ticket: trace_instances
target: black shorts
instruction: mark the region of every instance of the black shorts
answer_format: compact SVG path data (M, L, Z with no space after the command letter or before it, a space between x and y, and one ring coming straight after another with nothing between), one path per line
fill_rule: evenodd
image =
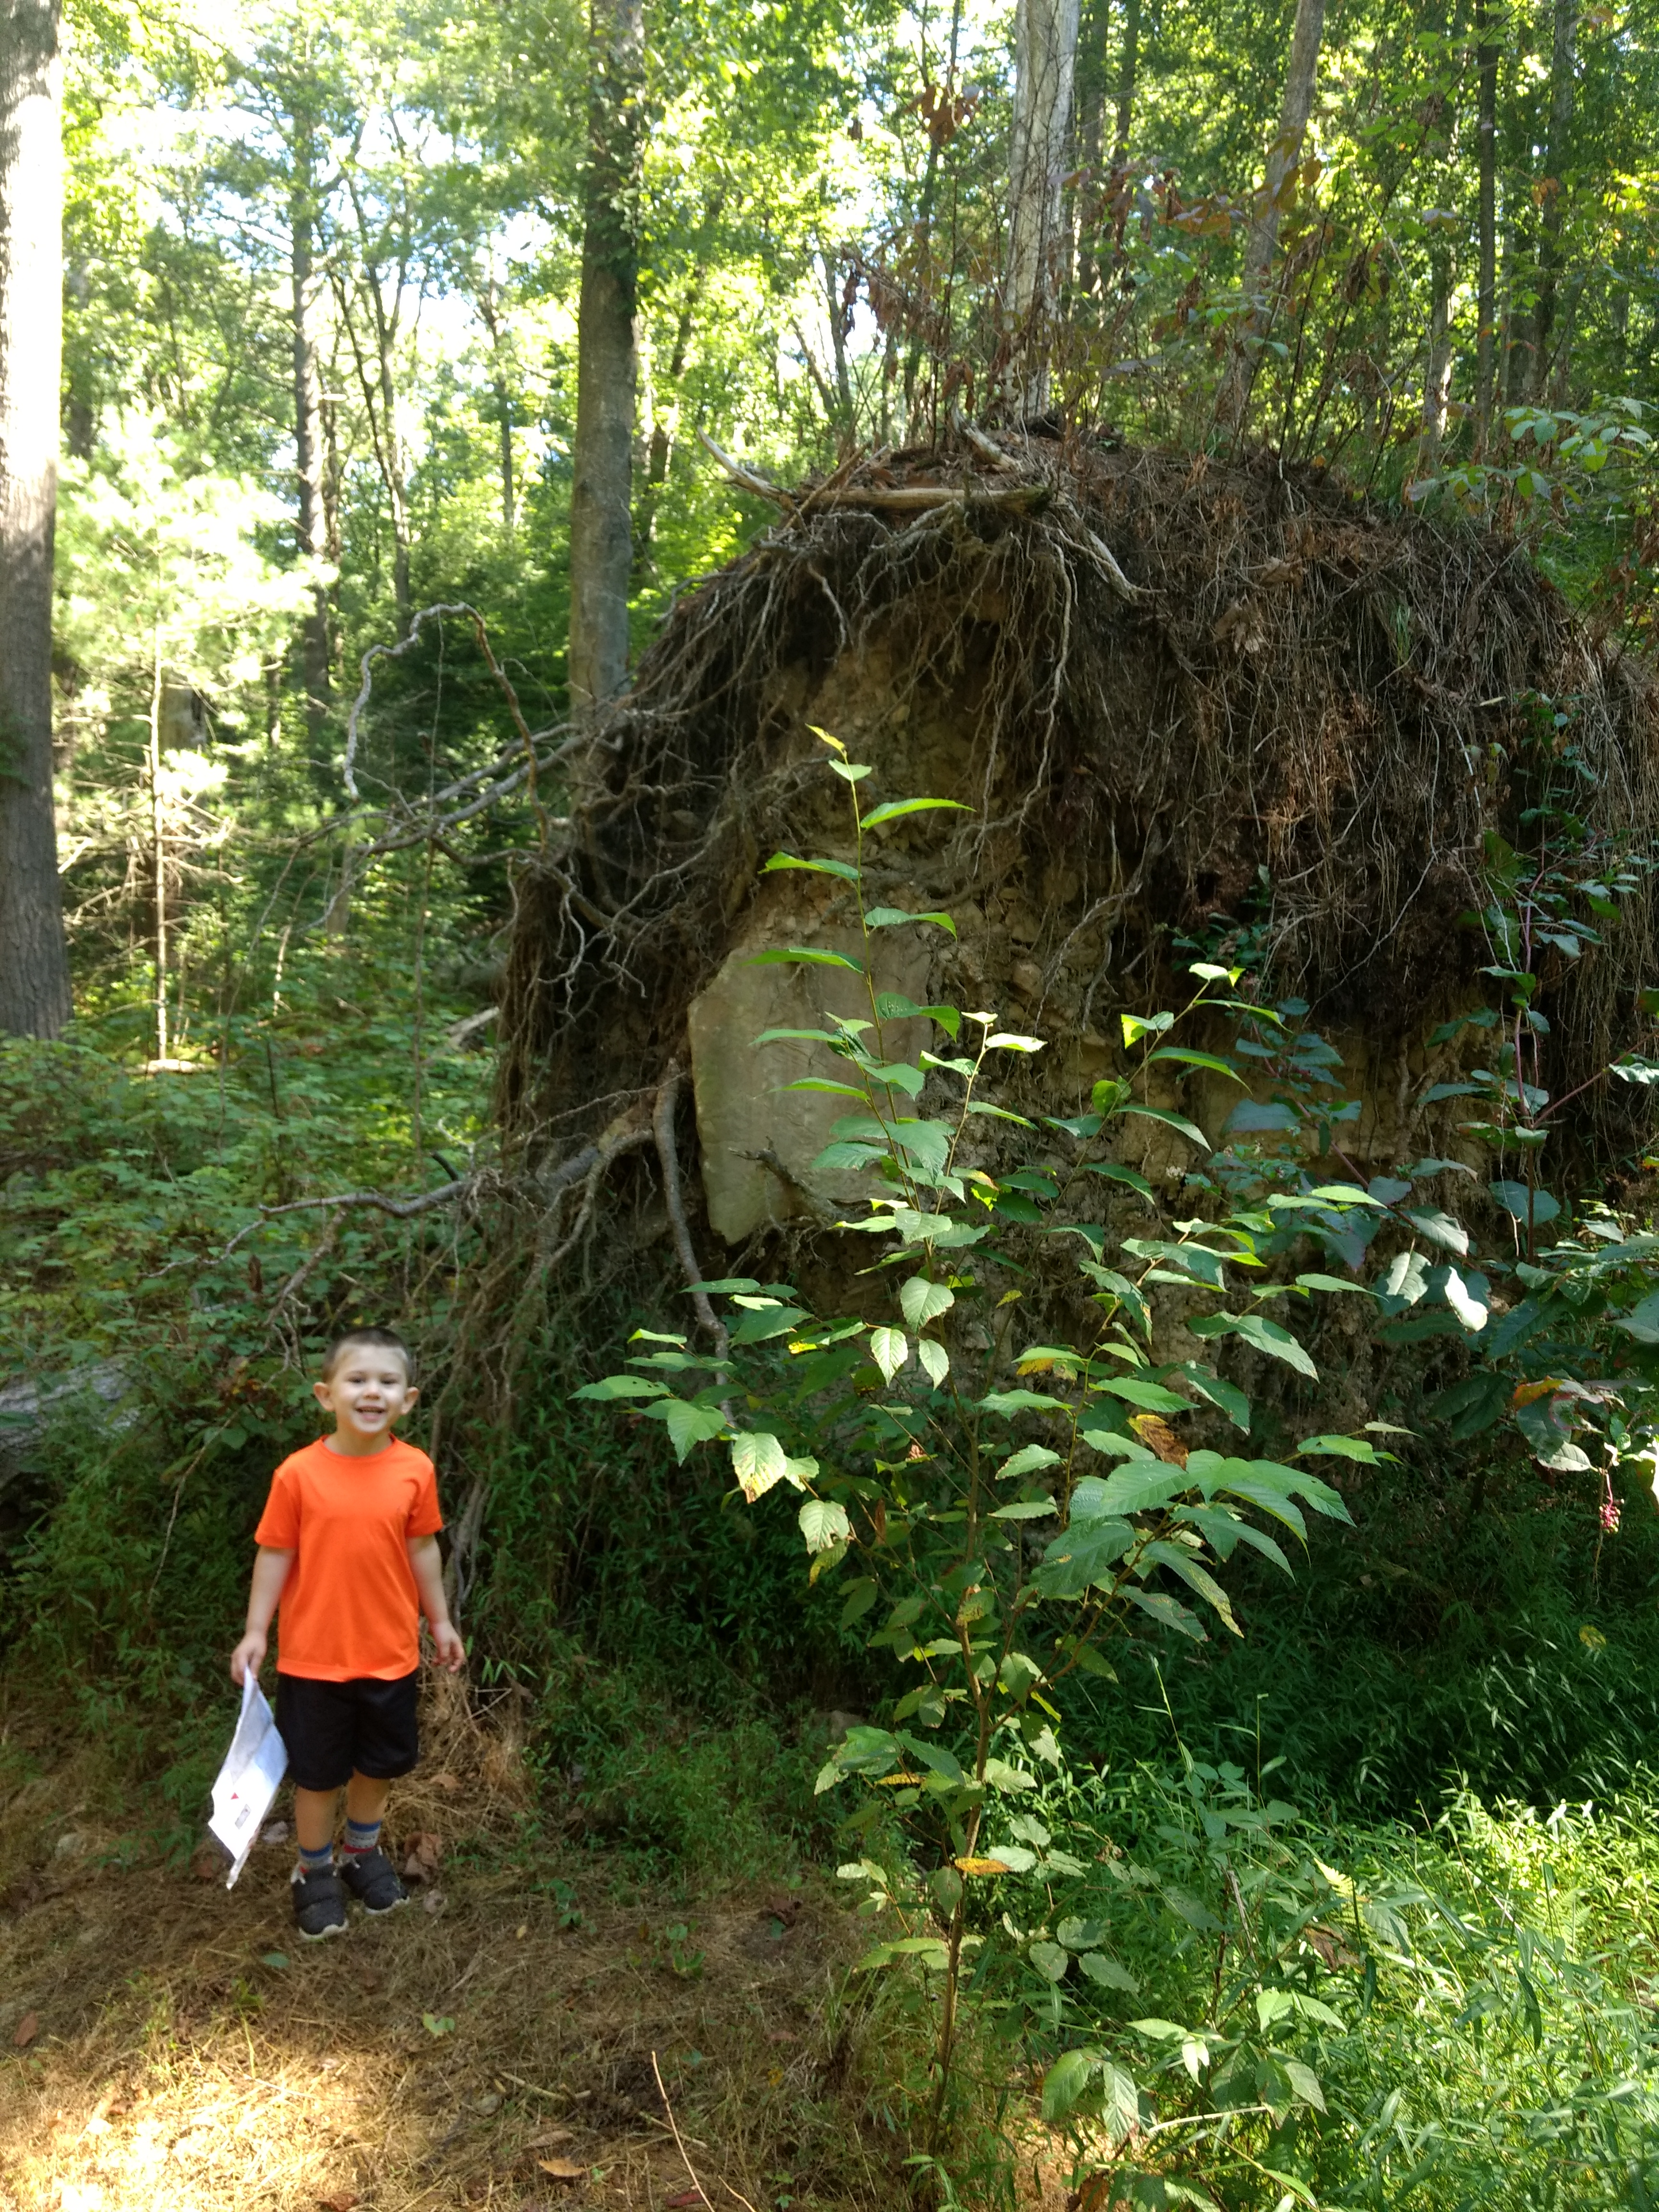
M418 1761L417 1670L397 1679L362 1678L331 1681L278 1673L276 1721L288 1753L290 1778L297 1787L313 1790L336 1790L347 1783L354 1771L371 1778L392 1779L410 1773Z

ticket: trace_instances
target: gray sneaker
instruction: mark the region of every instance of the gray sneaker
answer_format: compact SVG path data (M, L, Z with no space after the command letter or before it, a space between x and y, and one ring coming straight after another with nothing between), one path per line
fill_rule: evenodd
M297 1868L290 1880L296 1929L304 1941L319 1941L343 1933L347 1926L344 1887L334 1871L308 1872Z
M408 1902L408 1894L392 1864L383 1850L378 1848L366 1853L345 1852L341 1859L340 1878L368 1914L377 1916L392 1911Z

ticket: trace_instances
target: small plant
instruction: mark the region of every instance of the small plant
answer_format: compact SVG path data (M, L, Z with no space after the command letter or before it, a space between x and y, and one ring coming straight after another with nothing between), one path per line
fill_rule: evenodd
M1054 1945L983 1910L987 1884L1022 1869L1073 1872L1027 1808L1042 1771L1060 1766L1054 1686L1077 1670L1115 1680L1103 1646L1122 1633L1206 1638L1195 1603L1239 1633L1220 1575L1242 1545L1290 1571L1278 1531L1304 1536L1304 1511L1346 1519L1340 1495L1298 1461L1322 1456L1376 1462L1369 1437L1311 1436L1283 1461L1188 1443L1171 1424L1198 1413L1247 1437L1253 1414L1247 1395L1204 1359L1158 1357L1153 1287L1180 1292L1188 1334L1217 1348L1235 1339L1311 1381L1314 1360L1271 1309L1354 1285L1281 1267L1310 1226L1331 1236L1381 1204L1357 1185L1322 1185L1288 1170L1279 1188L1212 1218L1167 1219L1151 1181L1109 1152L1110 1139L1142 1120L1206 1151L1196 1125L1147 1097L1148 1079L1209 1072L1243 1082L1228 1060L1175 1040L1182 1023L1226 1015L1281 1040L1273 1049L1316 1082L1328 1073L1276 1011L1231 996L1241 971L1199 962L1193 996L1178 1011L1121 1015L1125 1070L1095 1084L1086 1111L1034 1119L999 1101L999 1071L1044 1048L986 1012L914 1003L875 988L869 949L877 931L915 927L954 933L949 915L866 904L866 843L892 823L955 803L911 797L860 810L857 787L872 772L822 731L852 803L849 859L775 854L768 871L805 870L840 881L857 901L865 958L803 946L763 953L761 961L836 966L862 976L869 1018L827 1017L824 1029L765 1033L822 1045L836 1070L787 1085L848 1100L818 1170L866 1172L878 1184L866 1216L840 1225L871 1239L872 1271L896 1279L887 1321L814 1314L793 1285L734 1278L694 1287L730 1303L714 1343L641 1328L628 1366L577 1395L630 1403L664 1425L678 1455L722 1443L744 1502L793 1491L812 1583L844 1574L843 1626L873 1621L869 1643L916 1674L884 1727L854 1726L818 1775L820 1792L857 1779L867 1793L843 1830L872 1839L896 1814L914 1839L915 1866L889 1869L872 1854L844 1867L881 1929L865 1969L919 1965L937 1990L929 2160L945 2143L959 2006L1001 1949L1043 1966ZM1063 2077L1122 2136L1139 2093L1082 2059ZM1027 1340L1020 1322L1038 1299L1075 1322L1062 1341ZM1146 1233L1122 1235L1088 1200L1128 1193ZM891 1056L894 1026L921 1020L937 1041L914 1060ZM1285 2070L1286 2094L1312 2098L1316 2085Z

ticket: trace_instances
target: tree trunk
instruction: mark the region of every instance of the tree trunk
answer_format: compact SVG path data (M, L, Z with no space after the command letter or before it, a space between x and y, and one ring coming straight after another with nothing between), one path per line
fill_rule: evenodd
M294 121L293 171L290 194L292 351L298 497L297 543L301 557L324 561L329 551L325 477L325 455L321 377L316 334L317 296L314 247L316 211L314 125L311 117L296 107ZM319 582L301 628L301 668L307 730L315 750L331 702L329 599L327 586Z
M165 816L161 777L164 668L161 633L158 626L152 640L152 688L147 732L146 768L150 807L152 894L154 927L154 1002L156 1042L155 1057L158 1064L165 1063L169 1056L167 985L167 957Z
M1551 105L1548 138L1545 151L1539 284L1528 389L1534 402L1543 401L1547 386L1559 280L1563 264L1561 240L1565 191L1565 176L1573 124L1577 14L1577 0L1554 0L1551 72Z
M708 263L700 259L692 269L677 324L674 345L668 368L666 393L660 405L653 404L652 430L647 449L646 486L641 504L635 552L636 574L642 582L651 573L656 515L678 434L680 409L680 387L686 372L690 340L707 281Z
M70 994L57 857L52 789L52 617L61 353L62 274L61 66L57 0L0 0L0 1032L52 1037L70 1015Z
M1129 149L1139 54L1140 0L1126 0L1113 157L1115 163L1121 164Z
M1003 291L1004 316L1013 352L1006 390L1015 414L1026 417L1042 414L1048 404L1049 327L1055 303L1057 265L1064 239L1061 186L1066 155L1079 26L1079 0L1018 0L1016 15L1016 88L1011 152L1007 243Z
M1452 364L1449 311L1451 287L1449 258L1444 248L1436 248L1431 257L1431 296L1418 466L1419 475L1430 475L1437 465L1445 425Z
M570 529L571 599L568 672L572 711L584 717L619 692L626 680L629 649L629 591L633 556L631 492L637 369L636 312L643 38L641 0L590 0L590 71L587 160L583 183L584 227L578 325L578 389Z
M1297 0L1285 78L1279 129L1267 161L1261 207L1248 242L1242 285L1247 305L1240 348L1234 356L1218 411L1224 421L1242 422L1252 380L1255 346L1270 326L1275 303L1268 297L1268 287L1288 184L1298 165L1315 90L1322 45L1325 0Z
M1496 158L1495 145L1498 49L1487 37L1491 24L1490 0L1477 0L1476 14L1478 86L1478 222L1477 356L1475 376L1475 452L1484 457L1491 434L1496 361L1497 315Z

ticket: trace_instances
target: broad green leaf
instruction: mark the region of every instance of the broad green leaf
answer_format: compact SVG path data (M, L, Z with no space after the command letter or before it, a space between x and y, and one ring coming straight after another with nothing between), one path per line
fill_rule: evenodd
M1047 1942L1039 1941L1032 1944L1029 1954L1031 1963L1043 1978L1050 1983L1057 1983L1063 1979L1070 1966L1070 1954L1060 1946ZM1047 2088L1045 2083L1045 2106L1047 2102Z
M1146 1411L1160 1413L1188 1413L1193 1410L1189 1401L1163 1385L1129 1378L1109 1377L1097 1380L1093 1388Z
M726 1426L726 1418L719 1407L707 1408L696 1407L677 1398L668 1403L663 1417L679 1464L684 1463L690 1451L696 1444L719 1437Z
M860 963L838 953L818 948L792 947L770 950L757 956L750 956L748 964L819 964L836 967L858 974L865 972Z
M1178 1370L1198 1392L1224 1412L1234 1426L1245 1432L1250 1428L1252 1415L1250 1401L1243 1391L1194 1362L1186 1362Z
M996 1471L997 1480L1003 1480L1020 1477L1037 1470L1060 1463L1060 1455L1047 1446L1038 1443L1032 1443L1022 1447L1004 1462Z
M988 1395L976 1402L980 1410L1007 1417L1023 1411L1066 1413L1071 1410L1063 1401L1050 1396L1023 1389L1014 1389Z
M845 781L854 785L874 772L869 764L857 764L842 761L829 763L831 770Z
M1053 1516L1058 1509L1051 1499L1018 1503L994 1510L988 1517L1002 1521L1024 1521Z
M873 1577L864 1577L852 1583L848 1589L840 1616L839 1625L844 1628L852 1626L872 1609L879 1594L879 1584Z
M1468 1234L1461 1225L1441 1209L1425 1211L1408 1211L1404 1217L1431 1241L1462 1256L1467 1255L1468 1249Z
M1489 1305L1477 1296L1472 1285L1467 1283L1455 1267L1447 1267L1444 1293L1446 1302L1466 1328L1476 1334L1485 1328L1490 1312Z
M908 923L928 923L941 927L954 938L957 933L955 922L948 913L935 910L915 912L888 907L877 906L867 909L863 917L866 927L872 929L898 926Z
M935 1340L929 1339L920 1339L917 1346L917 1358L935 1387L942 1386L947 1378L950 1371L949 1358L945 1347Z
M1547 1190L1535 1189L1530 1191L1525 1183L1515 1181L1498 1181L1489 1187L1503 1209L1523 1226L1529 1219L1534 1226L1540 1226L1556 1218L1562 1212L1559 1202Z
M1146 1563L1160 1565L1176 1574L1215 1609L1229 1631L1236 1636L1242 1636L1226 1593L1202 1565L1180 1546L1155 1541L1142 1555Z
M1147 1056L1150 1061L1175 1062L1218 1073L1241 1084L1244 1079L1235 1067L1217 1055L1182 1048L1160 1047Z
M613 1375L577 1389L572 1395L578 1400L602 1401L634 1397L658 1397L668 1395L666 1385L654 1378L629 1375Z
M972 811L961 802L925 797L885 802L861 818L860 828L866 830L881 826L890 821L921 811L939 810Z
M752 1294L759 1291L761 1285L757 1279L745 1278L730 1278L696 1283L686 1286L686 1296L699 1291L709 1294Z
M908 1341L904 1331L887 1327L872 1329L869 1346L872 1358L882 1373L884 1382L890 1383L894 1374L904 1365L908 1356Z
M1110 1572L1133 1546L1135 1533L1126 1521L1103 1518L1078 1519L1073 1512L1073 1524L1047 1547L1042 1561L1032 1576L1032 1586L1039 1595L1051 1598L1075 1597Z
M1372 1466L1381 1464L1376 1449L1366 1439L1340 1434L1324 1434L1305 1439L1296 1447L1293 1456L1337 1456Z
M735 1345L746 1345L763 1342L792 1332L801 1320L811 1319L805 1310L799 1308L772 1308L742 1314L731 1333L731 1342Z
M779 851L764 864L763 872L794 870L826 873L854 884L860 882L860 872L850 863L821 858L802 859Z
M1207 1641L1207 1635L1197 1617L1174 1598L1164 1592L1148 1592L1126 1587L1121 1594L1126 1599L1162 1625L1174 1629L1194 1641Z
M799 1510L799 1523L808 1550L816 1553L826 1551L836 1544L850 1540L851 1527L845 1508L836 1501L809 1497Z
M773 1088L778 1092L808 1092L832 1094L868 1101L868 1089L822 1078L810 1077L795 1079Z
M1079 1957L1078 1963L1080 1970L1086 1978L1100 1986L1115 1989L1131 1996L1139 1995L1139 1985L1136 1979L1125 1967L1099 1952L1085 1952Z
M1103 2053L1087 2046L1066 2051L1054 2061L1042 2079L1042 2106L1043 2118L1051 2124L1058 2124L1074 2109L1103 2062ZM1048 1977L1057 1981L1059 1972Z
M1172 1028L1176 1017L1171 1012L1164 1011L1149 1017L1141 1017L1128 1013L1121 1013L1120 1018L1123 1042L1126 1047L1139 1042L1143 1036L1161 1035Z
M900 1287L899 1300L905 1319L912 1329L919 1331L929 1322L951 1309L955 1304L954 1293L946 1286L918 1275L908 1280Z
M753 1504L785 1476L788 1460L776 1436L766 1432L738 1431L731 1439L732 1462L738 1484L747 1501Z
M1291 1133L1300 1127L1300 1120L1294 1107L1281 1101L1265 1103L1248 1099L1240 1103L1227 1118L1224 1134Z
M1044 1041L1013 1033L998 1032L988 1036L986 1041L986 1049L1007 1049L1027 1054L1037 1053L1046 1048Z
M1236 1334L1256 1349L1286 1364L1312 1379L1317 1379L1317 1369L1307 1352L1289 1332L1257 1314L1235 1315L1222 1314L1195 1317L1186 1324L1192 1334L1208 1339L1227 1334Z
M1296 1280L1297 1285L1304 1289L1331 1293L1356 1292L1369 1297L1375 1297L1376 1293L1364 1285L1346 1279L1320 1273L1297 1274Z
M1170 1127L1205 1151L1212 1149L1201 1130L1184 1117L1164 1109L1133 1103L1126 1103L1118 1109L1123 1113L1152 1120Z
M1117 1163L1085 1163L1085 1171L1127 1186L1155 1204L1155 1196L1151 1183L1139 1171Z

